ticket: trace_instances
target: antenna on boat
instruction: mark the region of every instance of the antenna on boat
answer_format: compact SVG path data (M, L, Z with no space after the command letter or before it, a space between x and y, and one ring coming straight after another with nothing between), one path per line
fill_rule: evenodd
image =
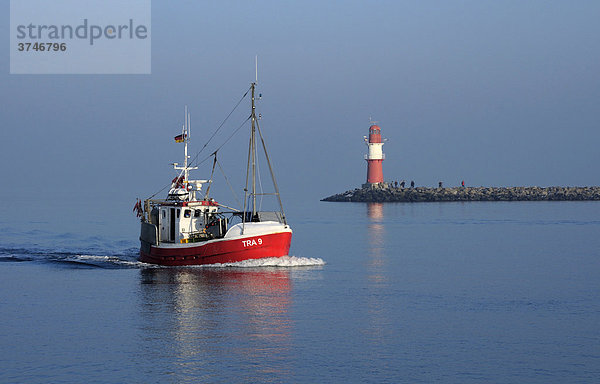
M183 180L184 184L187 184L189 180L189 171L198 168L196 167L189 166L188 145L189 140L190 136L191 120L191 115L189 112L188 106L186 104L184 111L184 123L182 127L182 134L176 137L176 143L177 142L184 142L184 163L182 167L175 163L174 164L174 169L182 171L184 179ZM181 137L180 141L177 140L177 139Z
M186 104L185 109L185 116L184 137L184 170L184 182L188 182L188 155L187 151L188 147L188 127L189 123L188 118L188 107Z
M258 56L256 54L255 56L255 84L259 83L258 82L258 58L257 60Z

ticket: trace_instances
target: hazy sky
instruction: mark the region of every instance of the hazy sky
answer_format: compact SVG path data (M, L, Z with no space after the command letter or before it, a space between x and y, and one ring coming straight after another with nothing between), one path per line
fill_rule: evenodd
M181 160L181 146L172 141L182 125L184 105L191 107L193 126L192 155L205 142L254 80L254 57L258 54L261 123L286 205L299 205L359 186L366 178L365 146L361 138L367 134L370 117L378 121L388 141L385 145L384 177L388 180L415 180L417 185L458 185L464 178L466 185L600 185L600 139L600 1L210 1L152 1L152 75L9 75L9 1L0 2L1 17L0 106L0 169L3 198L35 185L35 194L51 200L71 195L105 197L133 204L135 197L146 197L163 187L174 175L169 163ZM246 137L240 137L218 155L233 182L244 177ZM247 102L223 129L224 136L234 131L248 112ZM209 177L207 162L199 177ZM219 145L225 136L214 140Z

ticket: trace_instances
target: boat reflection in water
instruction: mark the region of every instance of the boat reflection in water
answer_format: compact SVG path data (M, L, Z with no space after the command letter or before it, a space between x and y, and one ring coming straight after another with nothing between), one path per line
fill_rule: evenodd
M290 347L292 335L291 321L289 313L291 285L289 271L276 268L153 268L141 270L141 309L143 334L151 336L152 340L147 340L149 346L162 345L162 350L147 351L156 363L159 374L168 372L168 381L177 382L243 379L252 382L285 382L290 374Z

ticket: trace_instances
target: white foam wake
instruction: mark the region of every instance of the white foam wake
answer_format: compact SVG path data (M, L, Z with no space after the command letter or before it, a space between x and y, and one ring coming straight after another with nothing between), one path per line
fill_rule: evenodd
M240 262L207 264L201 265L185 266L193 268L226 268L230 267L241 268L282 267L295 267L322 266L326 264L324 260L320 258L311 258L291 256L277 257L245 260ZM75 254L61 259L65 261L86 264L93 266L119 266L129 268L134 268L138 267L145 268L160 268L165 266L144 263L137 260L116 256L108 256L81 254Z
M281 257L254 259L231 263L220 263L205 265L202 266L204 267L220 268L225 267L249 268L264 267L292 267L315 266L322 266L326 263L320 258L311 258L291 256L285 256Z
M71 258L67 258L66 260L75 261L88 262L92 264L96 262L125 266L132 267L136 267L143 263L136 260L126 260L121 257L115 256L110 256L88 255L82 254Z

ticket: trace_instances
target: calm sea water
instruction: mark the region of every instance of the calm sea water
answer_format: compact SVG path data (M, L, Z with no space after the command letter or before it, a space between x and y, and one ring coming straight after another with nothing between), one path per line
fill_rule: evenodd
M506 203L379 204L315 203L308 207L289 207L289 216L294 233L290 258L264 267L249 263L213 268L155 268L136 262L138 225L134 218L114 219L129 207L54 206L49 208L14 205L1 207L0 230L0 383L116 383L278 382L467 383L600 383L600 202L517 202Z

